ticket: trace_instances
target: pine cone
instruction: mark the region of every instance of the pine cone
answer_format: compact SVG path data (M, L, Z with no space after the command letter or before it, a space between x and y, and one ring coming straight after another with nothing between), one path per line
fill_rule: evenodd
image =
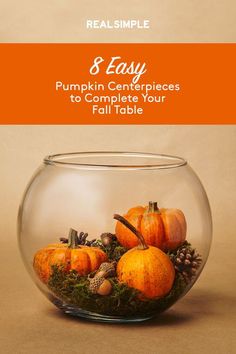
M185 243L172 253L169 254L170 257L174 265L176 271L182 274L186 282L189 283L196 274L197 273L197 269L199 268L202 261L201 256L197 253L195 249L192 249L191 245L189 243L185 242Z
M90 240L92 241L88 240L87 241L88 233L80 232L79 236L78 237L78 244L81 245L90 246L88 247L93 246L94 246L96 242L96 239ZM60 241L63 243L68 243L68 238L62 237L61 236Z

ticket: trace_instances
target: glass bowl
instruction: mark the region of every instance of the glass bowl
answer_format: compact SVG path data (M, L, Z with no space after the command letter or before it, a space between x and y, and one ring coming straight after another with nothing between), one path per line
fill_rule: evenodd
M28 184L19 208L18 223L18 237L20 250L26 267L39 289L46 295L48 299L65 313L97 321L114 322L135 322L149 319L168 308L189 291L199 276L206 262L211 244L212 222L210 209L206 193L198 177L183 158L173 156L147 153L125 152L78 152L53 155L46 157Z

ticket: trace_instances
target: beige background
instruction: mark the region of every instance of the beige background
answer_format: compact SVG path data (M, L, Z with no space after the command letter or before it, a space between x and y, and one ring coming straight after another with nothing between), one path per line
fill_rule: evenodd
M0 217L0 248L1 252L0 271L0 354L39 354L70 353L93 354L99 351L102 354L122 354L128 352L132 354L200 354L234 354L236 350L235 328L236 324L236 278L235 274L236 260L235 250L236 244L235 230L236 226L235 210L236 200L236 126L126 126L109 127L103 126L0 126L0 196L1 200ZM202 275L189 294L171 309L156 319L146 323L137 325L115 325L95 324L63 316L57 309L52 306L34 286L24 268L18 252L16 240L16 220L18 205L27 182L45 155L58 152L99 149L140 150L180 155L186 157L201 179L207 191L213 212L214 238L210 258ZM235 0L191 0L167 0L163 1L151 0L131 0L127 1L105 0L40 0L0 0L0 42L235 42L236 34L235 18L236 4ZM151 19L151 29L147 31L89 31L85 29L85 22L87 18L110 19L122 18Z
M40 0L0 0L0 42L126 42L235 42L236 34L235 18L236 6L235 0L207 0L203 1L195 0L158 0L112 0ZM151 29L146 31L135 30L131 31L120 30L116 31L111 30L93 31L86 30L85 25L86 19L113 19L149 19L151 23Z
M1 251L0 274L1 283L0 298L0 353L35 354L73 353L93 354L98 351L102 354L124 353L161 354L197 354L201 353L232 354L236 352L236 338L235 334L236 318L236 278L235 274L236 260L235 250L236 244L235 232L236 226L235 212L236 198L236 126L0 126L0 159L1 163L0 188L1 207L0 212L0 247ZM156 152L180 155L185 157L200 177L207 191L212 208L214 225L214 240L209 260L201 277L189 294L171 309L160 317L145 324L135 325L114 325L96 324L70 318L64 316L46 300L31 281L24 268L18 252L16 240L16 220L18 205L27 182L46 154L59 152L97 149L104 150L111 149Z

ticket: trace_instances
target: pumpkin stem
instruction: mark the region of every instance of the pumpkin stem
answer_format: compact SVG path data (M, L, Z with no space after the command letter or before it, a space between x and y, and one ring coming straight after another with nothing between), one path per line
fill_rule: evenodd
M68 238L68 248L73 248L71 249L79 248L79 244L78 233L77 231L71 228L70 227Z
M150 213L155 213L155 212L159 214L160 214L160 211L158 207L157 202L151 202L150 200L147 212Z
M138 239L140 244L139 247L140 249L144 250L149 248L146 243L142 234L126 219L122 216L118 214L114 214L113 218L117 220L123 224L125 226L132 232L133 232Z

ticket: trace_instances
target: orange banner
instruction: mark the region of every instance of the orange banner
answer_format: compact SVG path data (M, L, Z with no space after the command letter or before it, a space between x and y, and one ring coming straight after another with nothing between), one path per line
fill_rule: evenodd
M236 44L100 44L0 44L1 64L0 71L1 89L0 124L6 124L229 124L236 123L235 89L236 77Z

